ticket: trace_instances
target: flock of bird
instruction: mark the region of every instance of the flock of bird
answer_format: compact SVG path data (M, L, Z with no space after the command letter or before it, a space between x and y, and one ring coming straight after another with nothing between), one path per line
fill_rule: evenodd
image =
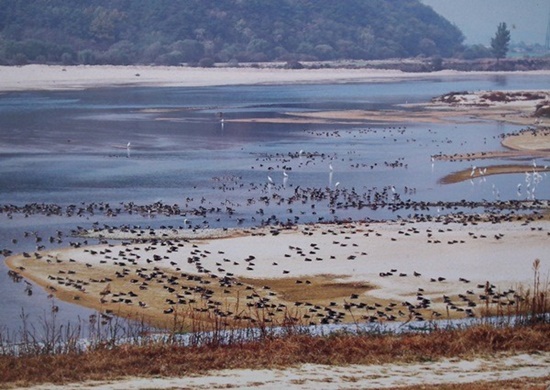
M372 286L340 282L331 279L324 281L313 275L305 277L291 267L297 263L318 266L323 262L351 264L367 260L369 248L362 240L369 236L382 239L385 234L366 223L343 223L338 225L300 226L305 243L296 246L291 239L281 240L287 244L278 258L267 259L260 253L236 255L222 243L214 247L207 241L179 237L189 229L167 226L162 230L137 226L115 227L107 225L73 231L75 235L101 238L100 246L82 246L79 242L70 243L71 250L36 251L22 254L29 265L9 272L14 281L20 281L20 274L33 269L47 269L47 290L53 294L67 290L74 299L100 308L103 322L107 323L113 314L151 318L156 316L155 324L169 326L173 317L158 320L158 316L177 315L181 318L238 325L254 325L261 322L278 324L324 324L358 320L370 322L429 320L442 317L477 316L479 307L513 310L521 305L523 298L511 289L502 291L490 282L474 285L465 276L453 281L444 275L426 275L417 271L409 273L394 268L379 272L379 278L397 283L410 278L432 284L433 288L419 287L412 297L404 300L371 298L366 293ZM428 244L465 244L464 240L444 240L445 234L450 230L449 223L476 225L480 221L489 221L489 217L458 214L439 221L440 230L429 229L422 231L411 222L397 232L397 237L386 238L389 252L393 241L425 233ZM287 286L275 287L266 278L255 280L257 268L270 266L288 281ZM278 236L292 227L272 227L260 229L251 228L246 233L253 236ZM308 299L308 290L329 289L337 284L346 293L336 293L324 299L315 298L314 291ZM504 234L488 236L471 233L468 240L502 240ZM302 297L296 300L287 299L295 284L301 286ZM127 232L133 237L115 245L108 239ZM316 229L322 229L322 234L333 238L320 244L314 240ZM440 293L456 283L464 284L464 290L457 293ZM542 218L542 216L518 217L528 224ZM41 242L38 235L29 232L24 238ZM60 234L50 237L49 241L62 239ZM369 283L378 284L374 277Z
M61 245L66 237L61 231L44 239L38 232L26 232L24 238L34 240L36 250L23 253L24 258L47 264L54 271L47 276L50 293L56 294L60 290L69 290L77 300L98 300L106 317L124 306L144 312L158 310L165 314L192 312L204 318L222 318L227 321L276 322L336 323L356 318L371 321L418 320L446 316L452 311L459 315L474 316L477 305L489 302L502 306L518 305L521 298L512 289L501 293L491 283L470 287L466 277L458 281L469 287L459 294L435 296L419 288L413 301L369 300L364 294L364 287L325 302L310 300L290 301L284 298L284 291L278 291L268 285L259 286L249 281L243 282L236 274L253 276L261 256L253 253L243 258L227 258L221 249L214 254L189 240L165 237L154 229L140 226L111 226L95 222L91 228L79 226L70 233L74 238L91 233L100 239L100 247L87 247L89 239L76 238L69 245L87 260L83 261L44 252L49 244ZM403 218L419 222L457 223L472 224L488 220L494 223L522 219L527 223L541 216L537 211L549 207L549 200L537 200L534 195L536 187L544 177L535 170L525 173L526 200L501 200L494 187L495 201L419 201L402 199L401 188L405 194L416 194L416 188L408 186L345 186L333 179L339 165L347 161L332 154L301 151L285 154L257 157L251 170L267 171L266 181L244 183L240 176L212 177L212 189L219 194L239 193L221 200L188 197L180 204L168 204L161 201L144 205L128 201L115 204L104 202L64 205L33 203L22 205L0 205L0 215L8 219L35 216L50 216L74 218L89 226L90 219L111 219L127 216L176 220L177 225L167 227L177 233L181 231L195 231L232 222L237 225L270 227L268 234L275 235L304 223L348 223L348 218L342 219L337 214L345 211L359 220L369 221L368 211L384 209L395 213L403 210L407 215ZM283 256L314 264L321 261L357 261L369 251L343 236L343 240L335 239L333 245L348 247L352 250L341 258L323 258L319 253L318 245L312 242L308 248L294 246ZM329 185L317 187L297 185L292 182L293 171L325 166ZM405 159L399 159L370 164L348 161L349 169L408 169ZM103 237L125 229L135 232L134 240L115 246ZM420 272L408 273L392 269L378 273L379 278L396 278L396 283L405 278L425 278ZM295 279L293 283L313 288L324 288L317 279L311 280L295 277L289 269L281 269L281 276ZM449 282L443 274L429 277L430 283L444 284ZM435 232L426 232L429 244L443 244ZM486 176L486 168L472 167L471 175ZM9 276L15 281L21 281L20 271L10 270ZM485 215L462 212L480 208L490 212ZM321 132L322 136L340 137L340 132ZM404 135L407 128L393 128L395 134ZM0 251L5 256L13 255L13 251L6 247ZM127 156L131 157L132 143L127 142ZM101 275L87 276L101 267ZM446 241L448 245L461 244L461 241ZM414 229L402 235L418 234ZM279 267L279 261L272 261L272 267ZM149 290L155 291L155 298L150 298ZM517 187L518 195L523 188L521 182ZM17 246L19 238L14 238L11 243ZM524 213L535 213L530 217L520 215ZM33 293L29 283L26 293ZM491 237L500 241L502 235Z

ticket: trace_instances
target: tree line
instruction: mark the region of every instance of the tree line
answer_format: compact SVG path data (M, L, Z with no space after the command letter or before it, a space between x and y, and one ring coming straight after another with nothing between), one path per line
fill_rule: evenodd
M379 59L422 56L450 56L461 50L464 37L458 28L417 0L147 0L0 0L0 64L51 63L76 64L144 64L175 65L184 63L208 65L214 62L235 62L292 61L354 59Z

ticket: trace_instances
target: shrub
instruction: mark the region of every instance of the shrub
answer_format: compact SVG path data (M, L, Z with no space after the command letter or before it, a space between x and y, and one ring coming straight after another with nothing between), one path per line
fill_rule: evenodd
M199 61L198 65L199 67L208 68L214 67L215 63L213 59L209 57L205 57L200 60Z

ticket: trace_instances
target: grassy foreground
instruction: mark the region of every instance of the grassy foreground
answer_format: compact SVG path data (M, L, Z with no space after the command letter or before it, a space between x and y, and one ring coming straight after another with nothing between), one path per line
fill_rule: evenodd
M338 334L319 337L300 334L266 338L260 341L234 343L229 345L213 344L201 346L184 346L167 343L153 343L141 346L125 345L114 347L97 348L88 352L34 356L0 356L1 387L22 386L43 383L65 383L92 380L110 380L131 376L145 377L156 376L181 376L200 373L215 369L278 368L307 363L336 365L434 361L443 358L456 358L465 359L502 353L550 351L550 324L545 322L526 326L511 326L499 327L480 325L471 328L452 330L439 330L426 334L362 334L358 335Z
M541 283L540 262L537 258L533 263L534 279L530 289L520 289L516 298L523 305L516 305L518 311L509 313L501 309L500 301L487 302L483 312L487 315L495 315L503 320L497 324L479 319L478 323L469 327L459 326L439 327L435 326L423 332L413 333L402 333L379 331L336 332L322 335L316 335L300 327L289 325L277 333L270 322L258 321L248 331L254 331L252 338L245 329L222 326L213 332L204 333L200 320L193 328L193 337L182 343L178 324L174 323L174 330L165 337L151 337L151 329L142 323L134 323L123 329L116 321L110 322L106 333L97 317L89 325L98 332L90 331L86 349L79 344L83 333L81 328L55 324L55 311L42 325L41 332L27 322L23 314L23 329L17 341L0 331L0 389L49 383L60 384L98 380L113 380L131 377L179 377L223 369L268 369L289 367L307 363L333 366L430 362L446 358L459 359L470 359L498 354L538 353L550 351L550 290L547 283ZM550 378L550 374L545 378L524 380L437 387L451 389L532 388L545 388L544 383ZM436 388L428 386L414 386L409 389ZM209 338L200 338L203 334L210 334Z

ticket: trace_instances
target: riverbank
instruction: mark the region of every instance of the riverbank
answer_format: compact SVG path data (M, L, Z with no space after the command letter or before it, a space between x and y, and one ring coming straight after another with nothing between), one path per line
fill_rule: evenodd
M522 388L543 389L549 378L547 369L550 358L550 352L538 352L536 353L502 353L464 359L452 358L422 362L398 362L382 364L348 364L343 366L322 364L304 364L267 369L235 369L213 370L209 372L181 377L126 378L119 380L104 380L86 381L71 385L57 385L49 383L24 388L30 390L75 390L160 389L172 389L176 388L197 389L227 388L268 389L279 388L309 390L319 389L320 385L324 389L390 389L403 388L408 390L425 389L436 389L446 385L454 389L511 389Z
M0 66L0 92L32 90L59 90L130 86L173 87L272 84L384 82L412 79L470 76L472 72L462 72L447 70L436 72L420 72L408 73L397 70L375 69L352 69L338 68L304 69L259 68L251 67L219 68L172 67L154 66L83 66L28 65L10 67ZM542 75L550 75L550 70L524 72L525 74ZM496 72L480 72L475 74L483 77ZM505 71L497 74L506 74Z
M45 90L56 90L81 89L103 87L141 86L158 87L182 87L265 84L351 82L374 81L390 81L396 79L410 78L414 75L392 70L321 69L317 70L291 70L267 68L205 68L183 67L143 66L62 66L29 65L18 67L0 67L0 91Z

